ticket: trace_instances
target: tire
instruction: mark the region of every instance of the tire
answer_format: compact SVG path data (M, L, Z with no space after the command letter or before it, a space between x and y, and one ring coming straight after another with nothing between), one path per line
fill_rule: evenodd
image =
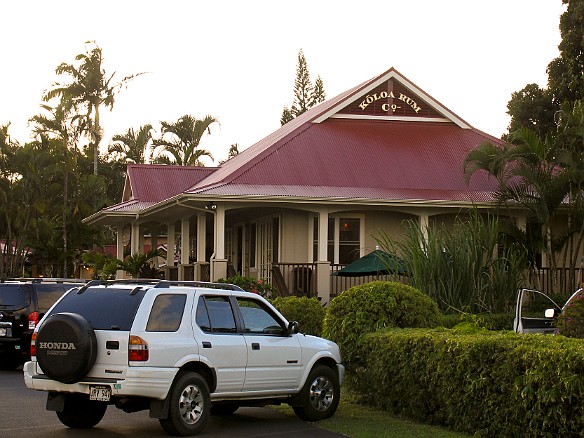
M80 315L73 313L59 313L47 319L40 328L36 340L36 357L39 365L45 375L51 379L64 383L75 383L82 379L92 368L97 356L97 341L95 333L88 321Z
M187 372L177 377L170 391L169 409L168 418L159 420L162 427L168 434L182 436L190 436L195 435L201 432L205 426L209 418L211 408L210 393L206 381L200 374L192 372Z
M230 415L234 413L238 410L240 406L235 403L224 402L226 403L219 403L211 405L210 413L211 415L222 416Z
M337 409L340 399L340 387L337 374L329 367L322 365L318 365L313 368L308 377L304 386L299 395L298 404L292 407L298 417L306 421L318 421L333 416Z
M105 414L107 407L107 403L96 401L90 401L88 395L84 394L68 394L65 399L64 410L56 412L59 419L65 426L75 429L89 429L97 425L101 420Z

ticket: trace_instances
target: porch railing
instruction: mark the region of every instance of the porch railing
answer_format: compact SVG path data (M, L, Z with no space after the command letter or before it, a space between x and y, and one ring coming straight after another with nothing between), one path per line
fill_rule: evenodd
M531 287L535 288L542 291L547 294L558 294L570 296L575 291L579 288L583 281L584 269L558 268L554 270L550 268L538 268L535 272L530 273L529 282Z
M354 286L359 285L379 280L384 281L397 281L403 283L407 283L407 277L395 275L373 275L357 277L353 277L333 276L332 274L347 266L344 264L331 264L331 298L337 296L342 292Z
M316 264L312 263L272 263L272 283L279 291L281 295L291 295L313 297L317 296L316 283L317 285L317 273Z

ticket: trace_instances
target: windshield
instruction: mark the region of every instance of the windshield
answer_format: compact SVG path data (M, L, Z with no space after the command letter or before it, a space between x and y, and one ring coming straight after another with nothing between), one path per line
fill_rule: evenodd
M28 285L3 283L0 286L0 308L10 310L19 310L28 307L31 301L30 286Z
M90 287L78 294L78 289L74 289L68 292L58 304L51 310L50 315L65 312L77 313L85 318L95 330L118 330L129 331L132 325L137 310L144 295L145 290L132 291L128 289Z

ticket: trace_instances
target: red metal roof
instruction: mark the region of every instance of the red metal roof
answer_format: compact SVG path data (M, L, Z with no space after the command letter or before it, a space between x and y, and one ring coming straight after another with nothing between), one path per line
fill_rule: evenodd
M119 212L140 210L183 193L225 196L275 196L319 199L405 201L489 202L498 184L484 172L476 172L468 185L464 176L463 162L468 152L485 141L499 143L497 139L475 129L392 68L384 73L316 106L216 168L154 165L128 165L128 175L123 203L105 209ZM378 108L371 114L371 104L361 115L358 110L371 100L373 95ZM392 102L404 106L411 105L400 113L387 110ZM390 95L391 100L382 101L377 98Z
M156 165L134 164L129 164L127 168L127 176L131 189L131 198L142 201L158 202L167 199L183 192L218 169L214 167L199 167Z
M254 195L326 197L377 198L391 196L401 199L419 199L468 200L483 192L490 192L496 188L496 181L489 179L486 173L477 172L467 186L463 170L463 161L469 151L483 142L497 140L475 129L462 129L453 123L409 122L378 120L329 119L319 124L310 124L294 136L286 138L278 142L243 168L236 169L217 185L190 189L188 193L207 193L239 195Z

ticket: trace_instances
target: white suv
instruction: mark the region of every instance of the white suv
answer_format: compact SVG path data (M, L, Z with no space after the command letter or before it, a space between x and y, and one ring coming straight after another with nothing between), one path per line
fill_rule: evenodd
M210 414L231 414L240 406L289 403L300 418L313 421L331 417L337 409L344 372L338 346L331 341L298 333L298 323L288 321L266 300L259 295L243 291L237 286L216 283L128 280L102 282L96 281L69 291L51 308L35 330L31 344L31 360L24 365L24 377L27 387L48 392L47 409L55 411L63 424L73 428L90 428L98 424L110 403L129 413L149 408L151 417L158 418L164 430L173 435L195 435L203 429Z

